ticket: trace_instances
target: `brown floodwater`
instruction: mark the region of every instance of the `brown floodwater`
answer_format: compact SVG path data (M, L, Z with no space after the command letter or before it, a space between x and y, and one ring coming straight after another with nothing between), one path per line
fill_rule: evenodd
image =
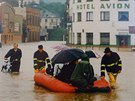
M50 57L50 58L55 54L57 53L53 47L61 44L61 42L41 42L37 43L31 43L19 44L19 47L22 49L23 55L21 63L20 75L15 75L7 73L4 73L0 72L0 101L135 101L135 52L133 52L119 51L118 53L122 59L123 67L122 73L118 75L117 84L117 88L111 92L109 93L58 93L52 92L42 87L38 86L34 84L33 75L34 75L33 70L33 62L32 57L33 59L33 54L37 49L37 45L42 44L43 44L45 49L48 53ZM95 73L100 74L100 64L101 58L99 59L90 59L90 61L94 68ZM12 46L8 45L10 46L3 46L0 50L0 66L2 66L3 62L3 58L6 53ZM100 50L96 49L95 51L99 53L102 57L103 53L103 49ZM115 48L112 50L117 51ZM108 80L108 78L106 75L106 79Z

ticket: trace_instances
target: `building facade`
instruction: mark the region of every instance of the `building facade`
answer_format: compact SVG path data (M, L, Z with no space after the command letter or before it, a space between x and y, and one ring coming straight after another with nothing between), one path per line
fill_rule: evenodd
M21 15L22 15L24 19L23 26L23 42L35 42L40 40L40 11L38 9L29 7L22 7L24 8L19 7L15 7L16 14Z
M80 44L99 45L111 45L126 46L135 45L135 0L68 0L67 3L67 10L69 23L67 23L67 27L69 30L69 43L74 44Z
M38 9L34 8L27 8L26 11L26 15L27 13L26 18L26 23L28 30L28 34L29 32L28 37L28 42L40 41L40 20L41 22L40 17L40 11Z
M22 42L22 30L21 32L22 26L22 16L15 15L15 11L13 7L9 4L4 2L0 3L0 28L1 40L2 44L10 44L15 42L19 43ZM17 27L18 27L18 30L14 29ZM15 25L18 24L18 26Z
M25 7L23 6L27 5L31 3L34 3L39 4L40 2L40 0L17 0L19 5L19 7Z
M45 11L47 12L45 13L42 12L41 20L40 24L41 28L41 30L40 34L41 40L47 40L48 38L48 36L49 32L47 31L55 29L59 27L60 27L60 23L61 23L60 17L58 17L50 12L49 11Z
M60 18L58 17L42 17L41 20L41 27L47 29L52 29L56 28L60 26Z

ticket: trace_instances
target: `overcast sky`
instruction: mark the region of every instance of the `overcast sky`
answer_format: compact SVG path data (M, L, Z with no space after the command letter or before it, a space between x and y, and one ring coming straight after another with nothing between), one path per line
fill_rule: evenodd
M65 3L67 1L65 0L43 0L46 2L58 2Z

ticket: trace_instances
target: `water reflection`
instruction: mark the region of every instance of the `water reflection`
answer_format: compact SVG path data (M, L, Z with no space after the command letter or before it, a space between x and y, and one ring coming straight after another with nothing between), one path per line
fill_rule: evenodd
M37 43L31 43L29 44L24 44L20 45L21 50L22 48L23 54L24 54L22 58L21 71L19 75L16 75L5 73L0 72L0 101L135 101L135 78L134 80L135 74L135 67L134 69L135 64L134 59L135 61L135 53L133 52L119 52L123 62L123 68L122 72L118 77L118 88L114 90L110 93L65 93L57 93L51 92L48 90L42 87L38 86L34 84L33 75L34 75L33 70L33 62L32 60L34 51L38 48L34 46ZM98 74L100 74L100 64L101 59L92 59L91 62L94 67L95 72ZM51 57L55 54L55 51L51 48L53 45L53 43L44 43L43 45L48 52ZM9 47L5 47L1 49L0 50L0 66L3 64L1 64L5 53L9 50ZM100 53L102 55L103 52L101 51L97 52ZM56 45L55 42L54 45Z
M39 86L35 85L34 87L34 91L36 96L35 95L36 99L37 99L41 101L119 101L119 98L117 94L117 90L112 90L112 92L110 93L58 93L50 92L50 91Z

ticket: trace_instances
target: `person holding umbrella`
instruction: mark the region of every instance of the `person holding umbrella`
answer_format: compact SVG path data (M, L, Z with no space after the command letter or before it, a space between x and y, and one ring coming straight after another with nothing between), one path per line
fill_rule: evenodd
M117 76L121 71L122 69L122 64L121 60L119 56L116 52L112 52L109 47L106 47L104 53L106 54L102 57L101 64L101 79L104 79L105 77L105 68L109 77L110 86L113 88L115 88Z

